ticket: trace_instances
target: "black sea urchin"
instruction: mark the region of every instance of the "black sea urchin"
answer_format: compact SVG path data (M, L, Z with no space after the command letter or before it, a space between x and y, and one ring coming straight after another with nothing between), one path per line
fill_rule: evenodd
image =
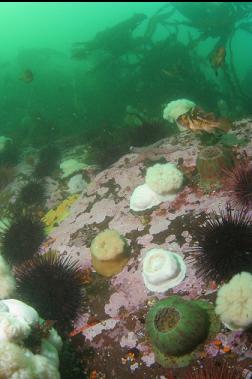
M43 241L45 237L44 224L39 220L32 217L28 215L21 216L19 215L5 228L1 231L2 249L2 253L6 260L13 264L18 264L27 259L30 259L37 251L40 245Z
M192 259L199 266L197 273L206 278L220 282L223 280L228 280L234 275L242 271L252 272L252 218L247 214L245 209L238 211L232 211L230 204L227 203L225 210L221 211L219 216L216 212L205 216L205 220L202 226L197 227L194 231L194 235L197 240L197 245L193 249L194 254Z
M17 198L17 203L26 206L43 206L45 202L46 198L45 190L45 186L41 181L34 179L33 179L21 188L20 192Z
M185 375L182 377L185 379L242 379L242 375L236 367L232 367L228 365L225 361L216 361L211 359L205 362L202 362L201 367L197 369L192 367L188 368Z
M60 255L55 252L50 252L41 256L37 256L30 260L25 262L20 266L16 268L15 272L17 284L17 292L20 299L35 308L41 317L48 320L55 320L57 329L66 330L76 318L80 315L84 308L86 296L85 290L84 277L77 262L68 257Z
M252 166L250 165L240 163L235 166L233 170L226 171L226 173L229 178L227 185L228 189L231 193L233 200L234 204L239 206L248 208L252 209Z

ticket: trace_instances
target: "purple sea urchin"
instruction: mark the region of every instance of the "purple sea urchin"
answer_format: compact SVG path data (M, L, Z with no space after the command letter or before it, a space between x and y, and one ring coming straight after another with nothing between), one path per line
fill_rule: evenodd
M80 315L84 308L86 296L85 291L84 277L80 268L77 262L68 257L63 256L52 251L42 256L38 256L28 261L24 262L21 266L17 267L15 271L17 286L17 291L19 298L29 304L37 310L42 318L56 321L56 326L62 330L71 327L71 323Z
M40 245L45 237L44 227L43 223L39 220L27 215L22 216L18 215L8 226L2 230L1 234L2 244L2 254L6 260L13 264L18 264L27 259L30 259L37 251Z
M233 169L229 171L225 171L229 179L228 184L228 188L232 195L234 204L239 206L248 208L252 209L252 166L244 163L238 163Z
M197 262L198 268L197 273L208 279L212 279L218 282L229 280L234 275L242 271L252 272L252 219L247 213L245 209L238 211L233 211L229 203L227 203L226 208L220 212L220 216L215 212L205 216L205 221L202 226L198 226L194 231L194 235L197 240L197 246L194 246L193 251L192 261Z

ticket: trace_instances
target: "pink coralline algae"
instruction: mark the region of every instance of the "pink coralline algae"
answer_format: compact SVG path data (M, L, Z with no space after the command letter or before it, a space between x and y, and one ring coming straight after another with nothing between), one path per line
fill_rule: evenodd
M151 367L155 362L155 357L153 352L149 352L148 354L143 354L142 358L140 359L144 362L147 367Z
M113 293L110 298L109 303L105 305L105 311L109 316L113 317L117 316L122 308L130 312L136 310L139 306L143 306L148 297L147 295L147 291L143 283L141 271L138 269L132 269L128 272L126 267L124 270L112 279L112 283L113 287L117 289L117 292Z
M120 206L120 208L114 218L109 222L109 226L111 229L115 229L119 231L121 233L119 234L127 235L127 234L132 232L132 230L136 230L140 231L144 230L144 226L143 225L139 225L139 221L137 217L125 210L124 205L122 210ZM125 202L123 201L122 200L123 206Z
M154 224L152 224L149 230L149 232L151 235L159 233L168 229L168 227L171 221L161 217L157 217L157 222Z
M128 336L123 336L120 342L121 347L123 347L134 348L137 344L138 339L134 332L130 332L126 335Z
M118 322L118 320L112 319L108 319L91 327L86 329L87 330L83 332L83 334L86 338L88 340L92 341L96 336L101 334L103 331L110 330L114 328Z
M62 192L59 187L59 183L51 178L47 177L49 178L46 178L47 199L46 204L46 209L51 209L57 207L62 200L63 200L63 196Z
M43 247L44 251L51 248L61 253L72 255L79 260L84 267L91 267L98 284L100 279L91 266L90 251L90 244L95 235L107 228L114 228L128 241L131 256L127 265L118 275L109 279L104 279L94 296L96 300L91 303L94 308L90 311L101 320L108 318L120 319L115 325L112 321L107 322L105 329L98 326L85 333L91 341L93 337L98 347L107 346L106 336L110 332L108 328L110 324L117 344L126 347L136 346L141 351L141 359L144 367L154 364L154 356L147 341L141 341L144 330L136 331L136 325L129 322L129 315L139 315L140 319L146 315L150 302L154 298L161 298L174 293L190 299L201 298L210 295L214 302L216 287L211 289L209 283L202 278L197 278L195 265L187 262L187 272L185 280L176 287L161 296L147 291L144 285L141 269L141 263L143 255L148 249L155 247L161 247L179 254L186 260L187 256L194 241L192 222L200 222L202 214L223 208L230 195L224 189L205 193L197 187L197 177L192 181L188 180L183 188L172 203L164 202L157 207L146 212L136 213L130 211L129 204L131 194L136 186L144 183L144 174L146 170L146 161L155 163L160 158L178 165L181 170L194 172L198 152L201 147L199 138L193 133L185 132L175 137L164 139L157 145L134 150L134 154L129 154L123 157L109 168L100 173L93 179L88 188L72 206L70 210L70 215L50 234L47 244ZM248 157L252 156L252 122L246 121L234 124L234 133L240 137L245 137L251 141L244 147L240 148L236 146L234 150L236 154L241 154L245 148ZM241 337L225 330L223 334L228 341L222 341L231 346L232 350L241 355L239 351L235 348L234 341L242 348L247 344L241 341ZM127 334L120 334L121 317L130 324L126 328ZM211 356L217 355L213 345L208 345L207 354Z
M194 268L193 268L191 264L187 263L187 270L186 277L182 283L172 289L174 294L185 293L187 294L186 298L193 299L201 296L205 289L206 289L206 285L203 281L203 280L196 277Z
M213 356L217 356L221 354L225 354L225 347L230 349L231 352L240 356L239 360L252 359L252 355L251 344L248 337L245 333L239 332L220 333L216 336L216 340L219 341L221 345L218 346L211 341L205 348L206 354Z

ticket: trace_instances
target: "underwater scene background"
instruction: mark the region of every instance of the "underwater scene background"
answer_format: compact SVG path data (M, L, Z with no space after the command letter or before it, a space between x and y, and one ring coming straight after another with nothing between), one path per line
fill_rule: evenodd
M133 377L137 379L217 379L252 378L252 45L252 2L120 2L2 3L0 9L1 54L0 60L0 379L127 379Z

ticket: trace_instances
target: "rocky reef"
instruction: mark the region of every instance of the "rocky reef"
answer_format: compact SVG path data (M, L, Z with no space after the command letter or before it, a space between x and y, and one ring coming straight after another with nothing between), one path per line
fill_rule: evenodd
M204 214L224 207L231 195L225 189L225 176L221 185L209 191L204 191L200 185L196 166L197 158L201 143L197 136L188 130L175 136L162 140L158 145L136 149L131 153L124 156L108 168L95 176L86 189L69 208L67 217L51 230L46 241L41 248L42 253L51 249L78 259L83 268L88 274L88 311L77 321L72 335L82 334L87 344L94 348L95 354L90 363L90 369L94 371L98 378L127 378L133 373L136 379L150 378L166 378L167 371L156 363L151 345L145 333L145 318L151 306L170 295L180 295L186 300L208 300L213 305L218 287L215 282L196 275L196 263L189 259L191 248L195 242L194 227L200 224ZM140 213L130 210L130 197L136 187L143 184L147 168L159 162L167 162L175 164L181 171L186 179L183 187L172 201L163 202L159 205ZM185 279L177 286L164 293L152 293L145 286L142 274L142 260L146 252L153 248L163 248L180 255L186 262L187 270ZM96 273L92 266L90 249L92 240L105 229L116 229L125 240L130 247L131 253L128 263L116 276L105 278ZM229 331L223 326L213 340L208 341L196 355L196 359L228 354L234 360L238 359L246 362L252 358L251 344L247 333ZM249 119L234 123L234 129L229 133L252 140L252 123ZM232 153L237 161L242 158L245 149L247 158L252 157L252 141L244 147L233 146Z

